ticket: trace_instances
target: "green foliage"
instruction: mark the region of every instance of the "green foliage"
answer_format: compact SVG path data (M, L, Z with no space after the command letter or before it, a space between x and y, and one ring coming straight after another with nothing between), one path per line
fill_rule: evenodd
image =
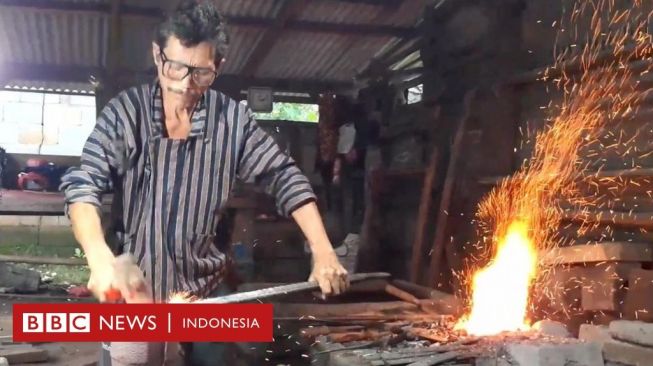
M273 110L271 113L256 113L255 117L260 120L282 120L317 123L319 119L319 109L317 105L313 104L285 103L278 102L280 103L274 103Z

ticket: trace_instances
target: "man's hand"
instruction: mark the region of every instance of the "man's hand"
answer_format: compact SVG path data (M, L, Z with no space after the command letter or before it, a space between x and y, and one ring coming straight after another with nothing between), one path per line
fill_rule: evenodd
M349 287L348 274L346 270L340 263L334 251L330 251L323 254L314 254L313 269L308 281L317 281L324 296L333 295L337 295L345 292Z
M124 254L120 256L116 257L110 252L105 252L89 258L89 266L91 270L91 274L88 284L88 288L100 302L117 302L123 300L129 303L143 303L152 302L151 292L142 272L131 255Z

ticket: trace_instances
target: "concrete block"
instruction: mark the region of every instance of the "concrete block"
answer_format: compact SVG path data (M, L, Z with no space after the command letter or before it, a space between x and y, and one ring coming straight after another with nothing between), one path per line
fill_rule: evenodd
M616 339L640 345L653 347L653 324L639 321L617 320L610 323L609 330L612 337Z
M603 355L605 360L619 363L631 366L650 366L653 362L653 348L642 347L623 342L613 340L605 343L603 346Z
M571 333L568 330L565 325L559 322L550 320L542 320L537 322L533 325L533 329L538 331L543 334L563 338L567 338L571 337Z
M558 366L562 365L591 366L603 365L603 359L600 344L593 342L573 342L556 344L554 343L544 343L533 341L534 342L509 344L505 348L506 352L513 361L512 365L517 366Z
M606 342L613 341L608 327L603 325L581 324L579 332L579 339L588 342L595 342L601 344Z
M630 272L628 283L628 290L625 297L623 309L623 318L630 320L653 321L653 270L636 269Z

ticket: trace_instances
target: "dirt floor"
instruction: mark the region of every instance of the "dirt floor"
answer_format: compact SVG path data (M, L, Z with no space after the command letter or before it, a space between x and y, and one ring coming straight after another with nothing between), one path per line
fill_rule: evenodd
M35 364L11 364L11 366L20 365L31 366L35 365L86 366L95 365L98 360L100 347L99 343L93 342L85 342L81 343L39 343L38 347L46 349L51 355L51 361ZM6 337L12 335L12 300L5 298L0 298L0 342L6 343Z

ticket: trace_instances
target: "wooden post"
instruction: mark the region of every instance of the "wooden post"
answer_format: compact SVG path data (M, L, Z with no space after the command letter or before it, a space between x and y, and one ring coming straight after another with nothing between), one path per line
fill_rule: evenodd
M444 249L444 243L448 218L448 214L456 176L456 170L462 147L462 143L465 131L467 120L469 119L471 103L475 96L477 89L472 89L466 93L464 99L463 114L456 132L452 146L450 157L440 201L439 209L437 213L436 230L433 242L431 254L431 261L429 271L429 281L435 281L438 275L441 270L440 266Z
M429 164L424 179L417 219L415 235L412 251L412 256L410 274L410 281L416 283L420 283L420 277L423 252L423 246L426 235L426 229L430 211L433 185L437 164L438 153L437 152L437 147L434 146L431 154Z

